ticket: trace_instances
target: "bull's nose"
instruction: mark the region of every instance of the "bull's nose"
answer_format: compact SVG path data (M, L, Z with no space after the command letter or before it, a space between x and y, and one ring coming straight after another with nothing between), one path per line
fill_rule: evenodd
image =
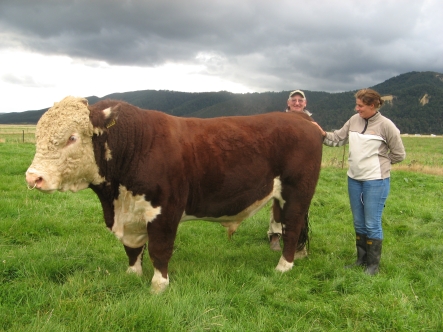
M38 174L34 171L29 169L26 173L26 181L29 189L32 189L37 188L37 189L41 188L42 182L43 184L43 177Z

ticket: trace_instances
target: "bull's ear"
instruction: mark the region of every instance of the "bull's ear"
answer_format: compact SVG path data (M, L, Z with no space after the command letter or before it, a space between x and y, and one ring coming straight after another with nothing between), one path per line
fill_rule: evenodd
M105 119L105 127L108 128L109 128L115 125L116 124L120 108L120 104L117 104L116 106L110 107L107 108L102 111L104 115Z

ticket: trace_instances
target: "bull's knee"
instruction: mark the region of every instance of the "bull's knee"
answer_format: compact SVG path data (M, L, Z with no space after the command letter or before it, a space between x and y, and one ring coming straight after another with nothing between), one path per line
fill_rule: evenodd
M287 262L285 258L282 256L281 255L278 265L276 266L276 270L282 272L286 272L292 269L294 263L292 261L291 263Z
M143 275L142 266L142 260L143 256L144 246L139 248L130 248L126 246L125 245L125 250L129 259L129 266L126 272L129 273L134 273L139 276Z
M161 293L166 289L169 284L169 279L168 275L166 275L166 279L159 270L155 269L154 270L154 275L151 282L151 291L153 294L157 294Z

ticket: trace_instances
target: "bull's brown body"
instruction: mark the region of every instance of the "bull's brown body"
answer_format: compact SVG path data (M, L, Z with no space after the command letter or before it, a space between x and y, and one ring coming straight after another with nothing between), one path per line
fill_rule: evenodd
M179 222L184 220L201 219L221 222L232 234L243 219L248 218L273 197L275 215L283 225L283 235L284 249L277 269L284 272L292 267L298 239L314 193L319 174L321 161L322 141L319 131L304 114L284 113L279 112L253 116L226 117L210 119L182 118L171 116L160 112L143 110L124 102L107 100L88 107L89 129L74 129L75 124L65 126L70 133L58 134L57 142L68 136L66 145L60 147L62 156L72 163L70 154L78 143L86 152L91 146L94 162L79 162L73 175L61 174L57 180L49 179L55 171L41 160L49 149L38 148L40 144L50 144L40 137L37 129L37 154L27 174L28 184L44 191L83 189L89 186L98 196L102 206L107 227L115 233L123 243L129 259L130 270L141 274L141 258L145 242L155 270L153 282L154 291L162 291L168 284L168 267ZM42 116L41 127L47 121ZM89 170L80 170L85 164ZM56 109L47 111L57 113Z

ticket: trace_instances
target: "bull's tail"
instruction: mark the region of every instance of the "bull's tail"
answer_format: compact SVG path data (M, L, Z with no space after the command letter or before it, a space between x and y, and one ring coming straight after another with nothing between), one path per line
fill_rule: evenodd
M298 243L296 251L302 251L305 246L307 250L308 248L309 250L309 218L308 211L305 215L305 223L300 233L299 240L298 238Z

